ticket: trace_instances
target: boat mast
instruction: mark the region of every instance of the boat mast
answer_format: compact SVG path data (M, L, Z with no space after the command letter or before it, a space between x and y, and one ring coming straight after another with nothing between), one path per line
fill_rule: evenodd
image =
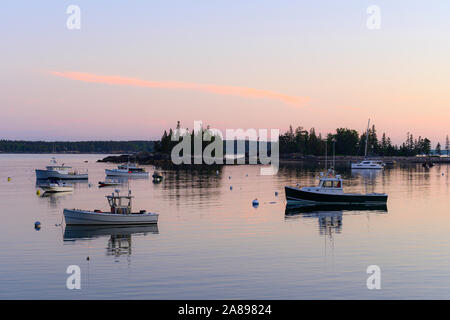
M367 156L368 144L368 139L369 131L370 123L370 119L369 117L368 124L366 134L365 150L365 154L364 158L365 160Z
M333 164L332 168L334 171L335 167L335 147L336 141L334 137L333 139Z

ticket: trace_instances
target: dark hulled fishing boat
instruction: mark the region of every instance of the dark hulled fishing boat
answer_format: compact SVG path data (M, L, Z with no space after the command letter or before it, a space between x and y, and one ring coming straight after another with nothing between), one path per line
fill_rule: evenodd
M335 175L333 170L329 170L326 175L321 174L319 178L319 183L317 187L307 187L299 188L286 186L285 190L287 205L294 204L345 204L349 205L354 204L365 204L369 205L376 204L387 204L388 195L383 193L370 193L366 194L352 193L344 193L342 179L340 175Z

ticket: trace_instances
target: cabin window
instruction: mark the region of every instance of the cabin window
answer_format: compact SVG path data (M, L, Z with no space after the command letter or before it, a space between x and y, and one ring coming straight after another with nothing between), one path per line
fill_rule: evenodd
M323 183L323 187L330 188L334 187L333 186L333 181L324 181Z

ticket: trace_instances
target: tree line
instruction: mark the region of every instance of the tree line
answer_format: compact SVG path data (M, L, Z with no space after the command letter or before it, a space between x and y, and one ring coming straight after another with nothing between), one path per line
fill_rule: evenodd
M154 151L169 154L178 141L172 141L171 137L174 131L170 129L167 133L166 129L159 141L148 141L144 140L130 141L86 141L62 142L7 140L0 140L0 152L7 153L62 153L66 152L89 153L135 153L145 151L150 152ZM330 154L334 147L336 155L365 155L366 133L360 135L356 130L345 128L337 128L334 133L329 133L324 137L313 128L307 130L300 126L294 129L291 125L288 130L279 136L279 144L280 154L298 153L304 155L320 156L325 154L325 145ZM429 155L432 151L431 142L428 138L414 137L412 133L407 133L405 141L399 145L393 144L390 138L383 133L379 139L374 124L368 131L367 155L375 156L415 156L421 154ZM444 147L438 142L434 150L434 154L449 154L450 148L450 141L447 135ZM188 131L184 134L191 134L192 151L195 135L205 134L209 126L200 132ZM202 141L202 150L209 144L220 137L213 136L210 141ZM180 122L178 121L176 129L180 129ZM246 144L246 152L248 147Z
M0 140L0 152L7 153L63 153L67 152L72 153L134 153L144 151L154 151L154 141L85 141L65 142L32 141L10 140Z
M367 132L360 135L356 130L345 128L339 128L333 133L328 133L325 138L320 134L317 135L314 128L307 130L300 126L294 130L292 126L288 130L280 136L280 154L299 153L305 155L313 155L317 156L325 154L325 146L328 145L328 152L332 152L334 146L336 155L364 155L365 151L366 137ZM421 154L430 155L432 151L431 141L428 138L419 136L415 138L412 133L407 133L405 141L399 145L393 144L390 138L389 139L384 132L379 140L375 126L374 124L368 131L367 155L372 156L415 156ZM447 135L445 149L446 154L449 154L450 142ZM435 154L442 154L443 152L439 142L435 149Z
M155 141L154 149L158 152L169 154L171 153L173 147L178 144L181 139L184 135L190 135L191 152L194 153L194 142L196 138L202 142L201 150L204 150L206 146L218 139L222 137L213 135L209 130L210 128L209 124L206 128L201 127L200 131L196 132L192 129L190 132L188 128L181 133L181 124L178 120L175 131L170 128L168 133L165 129L160 141ZM179 136L179 140L172 140L173 133L177 133ZM210 135L209 141L204 141L204 136L208 134ZM215 152L213 151L211 156L215 156Z
M364 155L366 146L366 132L360 135L356 130L345 128L337 128L334 133L329 133L324 137L319 133L318 135L314 128L307 130L300 126L294 129L291 125L288 130L279 136L279 146L280 154L287 154L298 153L304 155L308 155L321 156L325 154L325 147L327 144L327 150L330 154L334 148L336 155ZM433 152L430 139L420 136L414 137L412 133L407 133L405 141L401 145L393 144L391 139L384 132L379 139L375 125L368 129L367 148L367 156L415 156L420 154L429 155ZM168 133L165 129L160 141L155 141L155 150L164 153L170 153L172 149L179 141L172 141L171 137L174 131L171 128ZM447 135L444 152L439 142L434 150L434 154L449 154L450 148L450 141ZM204 128L200 132L188 131L191 136L191 144L194 140L194 136L204 133ZM203 141L203 150L206 145L211 143ZM181 128L179 120L177 124L177 129Z

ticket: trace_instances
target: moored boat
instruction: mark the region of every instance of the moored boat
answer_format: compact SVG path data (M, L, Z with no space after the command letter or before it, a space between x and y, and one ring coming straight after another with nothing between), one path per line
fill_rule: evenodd
M65 182L61 181L52 180L47 183L39 184L38 187L42 189L47 193L65 192L69 192L73 191L73 186L70 184L66 184Z
M352 193L344 193L343 188L343 181L340 175L335 175L334 170L330 169L326 175L321 174L319 178L319 183L317 187L304 187L300 188L287 186L285 188L286 199L288 205L293 204L371 204L386 204L388 197L388 195L384 193L370 193L366 194Z
M158 171L155 171L152 176L153 180L154 183L158 183L162 181L163 177Z
M66 164L58 165L55 158L52 158L52 165L46 167L46 169L35 169L36 175L36 179L39 180L51 179L68 180L83 180L88 179L88 172L86 168L86 170L74 169L69 166L64 166Z
M365 160L358 163L352 163L351 166L352 169L369 169L382 170L385 166L385 164L380 160Z
M107 176L116 176L135 177L148 177L148 173L144 168L138 167L136 163L132 165L129 161L127 164L119 165L117 169L105 169L105 172Z
M367 158L368 144L369 131L370 123L370 119L369 119L366 133L365 148L364 160L357 163L351 163L351 168L354 169L365 169L380 170L384 169L385 165L382 160L369 159L365 159Z
M117 186L120 185L120 182L116 180L106 180L104 181L99 181L98 184L99 187L113 186Z
M157 223L158 221L159 214L147 212L145 209L138 212L132 212L132 207L131 203L133 197L130 190L127 195L120 195L119 190L115 190L115 192L106 196L110 207L110 212L104 212L100 210L92 210L94 211L75 209L64 209L64 217L67 225L121 225L152 224Z

